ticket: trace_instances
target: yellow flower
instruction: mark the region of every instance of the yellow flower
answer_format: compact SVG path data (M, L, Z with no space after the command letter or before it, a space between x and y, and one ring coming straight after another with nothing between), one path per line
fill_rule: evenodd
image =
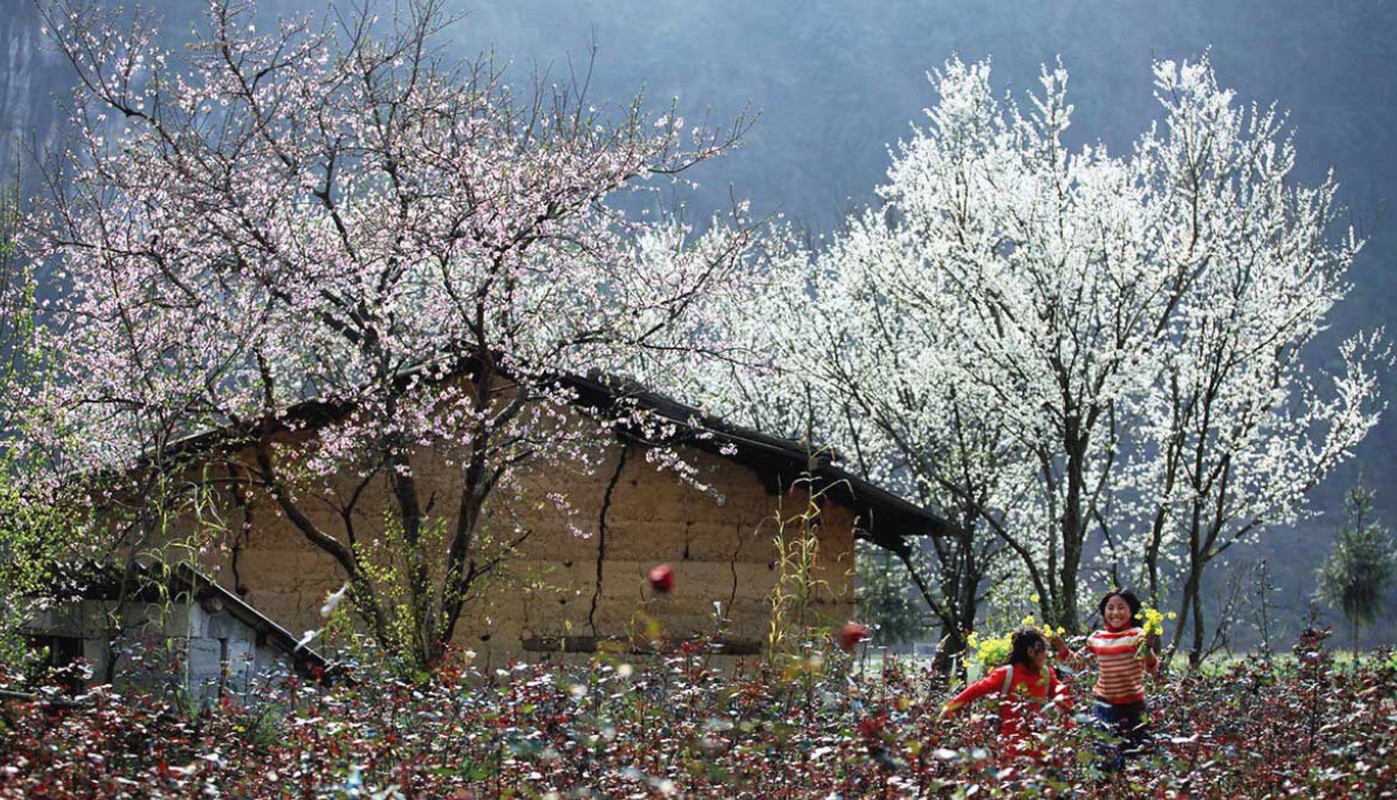
M1164 614L1151 607L1143 607L1137 618L1142 621L1142 635L1136 649L1136 657L1142 659L1146 658L1150 650L1150 636L1162 635Z
M972 632L967 638L968 649L974 651L973 658L986 669L991 669L1007 663L1012 650L1012 644L1010 636L997 637L991 636L982 638Z
M1040 603L1040 596L1036 593L1030 596L1030 601L1035 604Z
M1142 609L1141 616L1143 620L1142 628L1145 635L1158 634L1163 634L1163 628L1162 623L1165 615L1153 608L1146 607Z

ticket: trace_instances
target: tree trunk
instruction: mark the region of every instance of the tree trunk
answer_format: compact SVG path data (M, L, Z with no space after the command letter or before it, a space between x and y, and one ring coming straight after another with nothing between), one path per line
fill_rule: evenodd
M1189 654L1189 662L1191 670L1197 671L1201 665L1205 635L1205 623L1202 612L1201 603L1201 593L1198 586L1198 581L1195 581L1192 599L1192 642Z
M1074 422L1068 426L1069 442L1066 475L1067 487L1062 524L1062 561L1059 571L1060 586L1057 619L1045 621L1075 632L1079 632L1078 599L1078 577L1084 536L1083 501L1086 441L1076 433L1079 422Z
M977 610L975 591L980 577L973 568L973 550L961 562L962 569L957 578L956 591L949 602L939 601L931 588L915 568L911 559L910 548L904 540L900 540L897 546L889 549L899 558L907 570L923 599L941 621L943 633L933 664L934 669L948 675L952 667L951 654L964 652L967 646L966 631L973 623ZM970 543L968 536L964 544L969 549Z

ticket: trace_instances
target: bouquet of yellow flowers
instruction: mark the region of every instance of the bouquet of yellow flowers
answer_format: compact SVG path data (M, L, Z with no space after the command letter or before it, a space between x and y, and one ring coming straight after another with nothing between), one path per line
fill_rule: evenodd
M1146 658L1151 646L1152 638L1162 635L1164 618L1173 619L1177 617L1176 612L1168 612L1167 615L1150 606L1143 606L1140 612L1136 617L1137 621L1141 622L1142 636L1136 648L1136 658L1141 659Z
M1013 632L998 636L982 636L972 631L967 638L967 650L971 653L971 657L986 671L1008 663L1013 649ZM1022 627L1038 629L1047 639L1051 640L1055 632L1051 625L1039 625L1034 616L1028 615L1022 621ZM1066 629L1060 627L1055 630L1058 636L1065 635Z
M1012 652L1012 642L1010 634L999 637L989 636L982 638L975 632L971 632L967 638L967 649L973 652L972 658L986 671L990 670L1007 663Z

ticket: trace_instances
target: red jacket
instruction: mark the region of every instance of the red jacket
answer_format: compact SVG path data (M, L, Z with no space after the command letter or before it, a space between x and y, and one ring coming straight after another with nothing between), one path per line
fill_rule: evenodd
M973 701L991 696L1000 698L1001 736L1014 745L1026 736L1032 726L1029 718L1039 716L1050 699L1070 726L1071 697L1068 688L1057 680L1051 669L1046 670L1046 677L1021 665L1006 665L996 669L980 680L968 686L945 707L946 713L953 713Z

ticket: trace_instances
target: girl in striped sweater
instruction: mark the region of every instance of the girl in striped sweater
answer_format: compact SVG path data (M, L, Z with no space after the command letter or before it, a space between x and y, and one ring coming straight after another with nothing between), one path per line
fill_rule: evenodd
M1100 727L1114 736L1116 741L1103 754L1106 758L1105 768L1110 772L1121 769L1127 756L1140 753L1148 734L1144 685L1144 674L1157 672L1159 662L1154 641L1137 625L1142 603L1130 589L1113 589L1100 600L1099 609L1105 627L1089 635L1084 652L1074 654L1060 636L1053 635L1053 643L1060 659L1078 661L1093 657L1097 666L1097 678L1093 691L1092 715Z

